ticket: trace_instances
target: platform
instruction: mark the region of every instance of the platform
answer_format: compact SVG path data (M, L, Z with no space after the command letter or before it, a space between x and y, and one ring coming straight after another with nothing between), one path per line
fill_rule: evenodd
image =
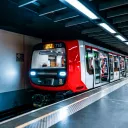
M64 120L56 124L49 128L128 128L128 84L102 98L99 100L83 109L68 117Z
M63 127L70 128L85 128L86 125L87 127L88 128L112 128L110 127L117 128L125 128L128 124L127 120L128 118L128 99L127 101L128 93L128 79L123 79L117 81L98 88L89 91L67 99L39 109L29 112L11 119L4 121L0 123L0 128L15 128L13 127L20 128L45 128L49 127L54 128L59 128Z

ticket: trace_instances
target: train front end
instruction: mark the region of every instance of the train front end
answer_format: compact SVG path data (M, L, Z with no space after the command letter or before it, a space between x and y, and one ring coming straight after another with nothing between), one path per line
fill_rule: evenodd
M66 53L65 44L62 42L51 42L53 43L49 43L39 44L34 47L32 58L31 67L30 73L29 73L31 84L35 89L43 91L59 91L68 90L66 86L65 87L67 73L66 66Z

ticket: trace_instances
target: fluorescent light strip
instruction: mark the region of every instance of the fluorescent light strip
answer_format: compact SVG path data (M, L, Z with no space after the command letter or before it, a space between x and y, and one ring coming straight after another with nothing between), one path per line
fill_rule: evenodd
M120 35L116 35L115 37L122 41L126 41L126 39Z
M87 16L91 19L100 19L98 17L85 6L77 0L65 0L65 1L74 7Z
M38 0L32 0L30 1L25 3L18 6L18 7L22 7L35 2Z
M99 26L100 26L108 31L113 34L115 34L117 32L114 30L105 23L100 23Z
M128 42L124 42L127 44L128 46Z

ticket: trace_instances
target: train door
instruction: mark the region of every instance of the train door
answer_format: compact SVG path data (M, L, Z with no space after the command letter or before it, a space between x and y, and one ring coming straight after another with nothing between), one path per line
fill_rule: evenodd
M95 75L94 80L95 84L99 84L101 80L100 77L100 65L99 52L97 51L93 51L94 53L94 77Z
M114 80L114 60L113 55L109 54L109 72L110 78L110 82Z
M120 78L126 77L125 76L125 61L124 57L120 56L119 58L120 66Z
M108 54L101 52L100 51L99 57L100 55L100 60L101 74L101 83L105 83L108 82L109 78L109 72L108 59Z
M94 87L100 86L106 83L108 83L109 79L109 75L108 60L108 55L106 53L99 51L94 51L94 61L95 59L94 63L95 61L94 68L95 73L94 74L95 78L95 82Z
M85 57L86 59L86 76L85 74L86 83L87 87L92 88L93 88L94 74L93 61L93 55L92 48L91 48L87 46L86 47L86 51L85 49L86 53Z
M126 74L126 78L128 75L128 57L127 59L126 57L125 62Z

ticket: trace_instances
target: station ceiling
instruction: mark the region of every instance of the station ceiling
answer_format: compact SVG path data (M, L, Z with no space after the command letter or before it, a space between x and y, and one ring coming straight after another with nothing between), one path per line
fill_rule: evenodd
M128 54L128 44L125 42L128 42L128 0L80 0L78 1L84 5L95 14L99 18L94 20L93 20L84 15L79 11L71 5L69 3L65 2L67 0L3 0L0 4L0 28L3 29L12 31L25 34L42 38L45 41L51 40L66 39L82 39L91 43L117 51ZM112 34L104 29L100 26L98 25L101 23L105 23L111 27L115 32L116 30L116 34ZM115 37L116 35L120 35L124 37L126 41L122 41ZM77 1L79 0L75 0L73 1Z

